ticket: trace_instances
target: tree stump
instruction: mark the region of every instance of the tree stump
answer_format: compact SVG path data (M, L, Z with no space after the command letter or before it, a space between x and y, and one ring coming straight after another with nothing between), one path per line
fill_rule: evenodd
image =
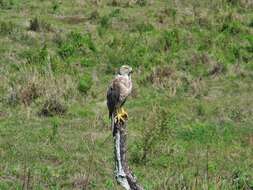
M122 121L112 121L112 128L114 140L114 149L115 169L115 177L117 181L124 189L129 190L144 190L142 186L138 184L137 185L137 180L128 166L126 152L127 154L127 128L126 130L127 124L127 118L124 122Z

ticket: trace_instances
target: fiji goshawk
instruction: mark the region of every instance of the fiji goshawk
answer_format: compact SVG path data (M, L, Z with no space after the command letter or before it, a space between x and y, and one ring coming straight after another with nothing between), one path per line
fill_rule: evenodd
M132 90L132 85L131 76L132 72L133 72L131 67L126 65L122 65L124 66L121 66L118 73L113 80L110 85L107 92L107 104L109 112L109 117L116 120L117 121L125 121L125 120L128 116L127 112L122 107L125 102L127 98L130 94Z

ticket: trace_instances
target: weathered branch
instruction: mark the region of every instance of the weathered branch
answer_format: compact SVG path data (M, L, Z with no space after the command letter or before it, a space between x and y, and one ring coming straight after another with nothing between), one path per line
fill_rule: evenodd
M121 186L127 190L145 190L141 186L137 184L137 180L135 176L133 174L128 166L126 154L127 150L127 131L126 129L127 125L127 121L124 122L120 121L115 121L117 122L112 122L113 135L114 139L115 169L115 177L117 181Z

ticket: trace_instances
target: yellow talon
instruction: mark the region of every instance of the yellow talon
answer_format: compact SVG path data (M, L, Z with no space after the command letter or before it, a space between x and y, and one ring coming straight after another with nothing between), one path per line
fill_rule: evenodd
M121 111L121 113L127 118L128 118L128 114L123 108L122 106Z
M121 121L125 122L125 121L128 116L127 112L122 108L118 108L120 109L117 109L115 118L115 122L117 122Z

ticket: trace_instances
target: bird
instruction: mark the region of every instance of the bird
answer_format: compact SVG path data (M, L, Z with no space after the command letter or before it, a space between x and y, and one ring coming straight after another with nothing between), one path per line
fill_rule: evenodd
M128 118L128 114L123 108L123 106L126 101L127 97L131 94L132 90L132 85L131 74L133 73L133 69L129 66L128 65L125 65L121 66L118 72L115 77L110 84L107 91L107 105L109 112L109 118L113 121L118 122L120 121L125 122L126 118Z

